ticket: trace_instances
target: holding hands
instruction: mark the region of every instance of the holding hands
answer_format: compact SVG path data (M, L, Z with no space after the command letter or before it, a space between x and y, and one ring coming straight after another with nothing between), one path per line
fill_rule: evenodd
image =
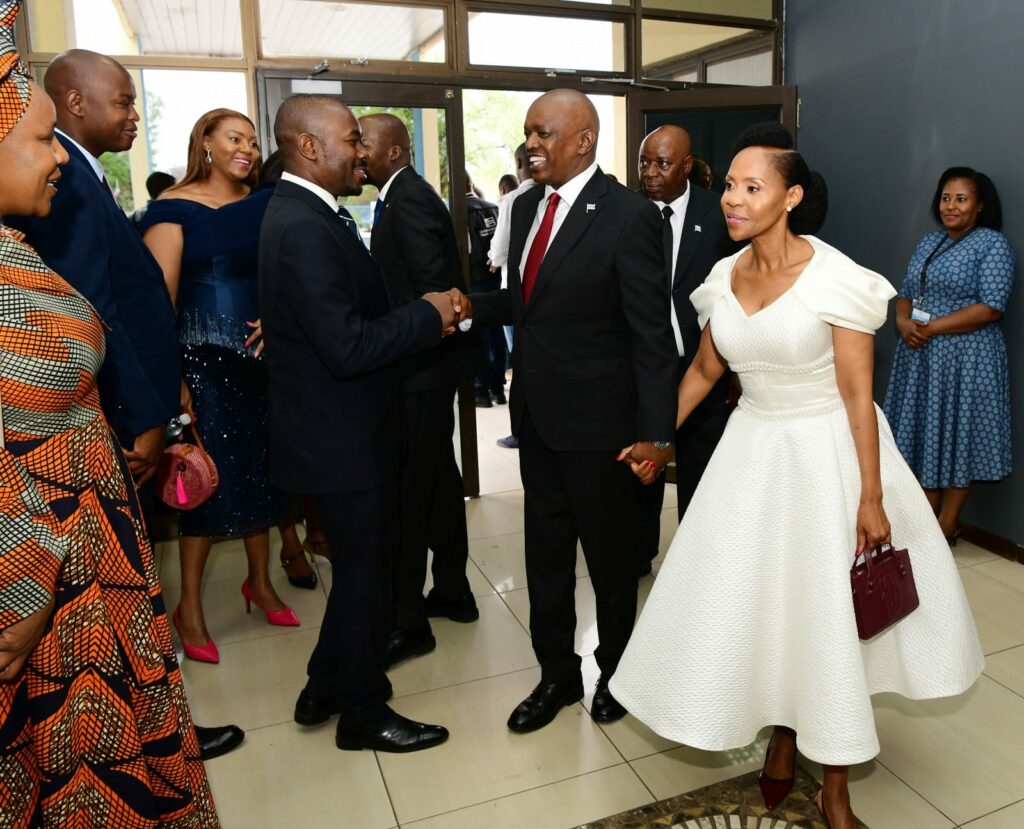
M644 485L651 485L662 472L673 456L673 446L669 443L662 448L651 442L638 442L622 449L618 455L617 460L628 464L633 473L639 478Z

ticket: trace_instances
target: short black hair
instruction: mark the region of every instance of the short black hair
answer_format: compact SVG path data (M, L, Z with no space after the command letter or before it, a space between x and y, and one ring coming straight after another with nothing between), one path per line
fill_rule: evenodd
M155 199L159 197L163 192L176 183L175 177L165 172L157 171L150 174L146 180L145 185L150 198Z
M804 192L803 199L790 213L788 223L789 228L794 234L803 235L816 233L824 223L828 207L828 192L825 180L819 173L811 171L801 154L795 150L794 139L788 128L778 122L761 122L745 129L734 142L734 154L753 146L763 148L770 152L773 165L782 178L787 187L801 186Z
M519 182L516 176L512 174L503 174L499 181L499 189L505 187L511 190L515 190L518 186Z
M283 161L280 150L276 149L261 164L259 175L259 185L264 186L270 184L275 183L280 179L283 172Z
M977 226L1000 231L1003 223L1001 203L994 184L988 176L969 167L963 166L953 166L944 171L940 177L931 205L931 213L936 222L941 223L940 203L942 192L948 182L954 179L965 179L972 182L983 208L977 215Z

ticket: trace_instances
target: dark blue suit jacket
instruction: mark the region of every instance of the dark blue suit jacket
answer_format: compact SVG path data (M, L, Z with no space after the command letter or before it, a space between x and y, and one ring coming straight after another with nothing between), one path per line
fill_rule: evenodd
M99 181L84 154L63 136L57 135L70 157L62 172L49 217L12 217L8 224L25 232L28 240L48 265L88 299L107 326L107 352L98 380L104 413L122 444L130 449L136 435L164 423L178 411L181 376L175 314L160 267L103 182Z
M402 375L397 362L418 348L441 340L441 317L429 302L415 299L394 310L381 267L324 201L302 186L286 180L279 182L265 214L261 229L258 266L259 300L269 373L270 441L270 474L275 486L297 494L339 494L371 489L398 479L402 437L401 410Z

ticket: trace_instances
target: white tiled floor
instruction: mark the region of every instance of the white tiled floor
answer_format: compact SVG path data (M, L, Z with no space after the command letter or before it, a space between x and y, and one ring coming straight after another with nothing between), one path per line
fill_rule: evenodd
M201 724L238 723L248 731L241 749L207 765L216 800L226 829L296 825L304 828L388 829L399 826L421 829L563 829L756 769L761 763L765 735L754 745L728 752L701 752L663 740L631 717L607 726L596 726L587 713L598 671L591 654L596 643L593 596L582 555L577 566L578 643L588 692L584 702L563 711L552 725L531 735L513 735L504 726L509 711L534 686L539 674L527 633L528 603L522 558L523 523L517 452L496 447L493 440L508 433L507 407L478 410L483 497L466 503L471 545L470 578L482 615L472 626L436 620L437 651L399 666L390 674L395 688L394 707L407 716L447 724L453 737L440 748L412 755L342 752L333 747L334 722L308 730L290 720L330 583L330 567L320 567L323 589L312 592L295 590L279 577L279 590L304 622L300 629L270 628L257 610L246 618L238 590L246 568L239 543L217 544L208 569L205 597L209 626L223 657L218 667L184 661L183 669L194 714ZM961 541L955 552L988 658L986 674L970 692L955 700L913 702L886 695L875 699L882 754L850 773L855 809L871 829L1021 829L1024 825L1024 568ZM173 610L179 585L175 545L165 544L159 549L166 600ZM670 486L663 520L662 551L668 546L677 519ZM649 576L641 581L641 602L654 582Z

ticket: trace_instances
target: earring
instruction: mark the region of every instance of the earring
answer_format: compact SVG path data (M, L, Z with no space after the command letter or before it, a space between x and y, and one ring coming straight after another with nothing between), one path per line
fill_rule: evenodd
M206 164L212 164L212 157L211 152L209 148L206 149L205 160Z
M787 206L786 211L788 212L786 213L791 213L793 209L792 206Z

